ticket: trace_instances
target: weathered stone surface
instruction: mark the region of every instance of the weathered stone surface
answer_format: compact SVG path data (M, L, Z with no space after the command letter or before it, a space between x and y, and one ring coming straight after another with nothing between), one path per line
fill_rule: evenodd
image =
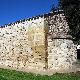
M74 67L73 64L76 60L77 55L76 54L76 46L71 39L67 39L72 37L68 34L69 29L68 22L67 24L66 19L62 12L61 14L47 13L49 14L45 14L41 17L34 17L37 19L32 18L27 20L14 23L13 23L10 25L5 26L4 28L0 28L0 67L2 66L12 68L10 69L14 69L33 72L49 74L47 73L64 72L71 70Z

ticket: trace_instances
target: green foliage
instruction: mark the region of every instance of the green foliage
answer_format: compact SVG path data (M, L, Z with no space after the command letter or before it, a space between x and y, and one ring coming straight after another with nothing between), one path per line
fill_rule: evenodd
M54 6L54 4L52 4L50 11L54 12L55 10L56 12L57 7Z
M69 25L70 30L69 34L72 35L73 38L75 43L80 44L80 0L58 0L58 5L57 10L60 11L58 10L63 10L66 17L67 21ZM53 7L52 6L51 10L53 10L54 12L55 8L52 4ZM53 8L53 9L52 9L52 8Z
M64 11L66 17L70 28L70 33L75 40L76 42L80 43L80 0L59 0L59 5L61 5L61 7Z
M56 73L56 74L50 76L46 75L42 75L44 76L38 74L38 75L30 73L29 73L18 71L5 69L0 69L0 80L80 80L80 73L79 72L77 73L72 73L60 74Z

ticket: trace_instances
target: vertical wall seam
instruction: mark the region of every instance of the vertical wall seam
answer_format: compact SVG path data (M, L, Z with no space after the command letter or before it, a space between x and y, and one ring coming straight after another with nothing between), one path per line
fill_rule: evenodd
M49 26L45 25L46 24L44 20L44 29L45 33L44 32L45 36L45 69L48 69L48 48L47 50L48 44L47 36L48 28L47 27Z

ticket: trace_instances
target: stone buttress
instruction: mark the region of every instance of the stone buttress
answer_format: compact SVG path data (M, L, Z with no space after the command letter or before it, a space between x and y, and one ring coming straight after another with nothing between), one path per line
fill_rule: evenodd
M53 73L56 72L61 72L59 73L64 72L72 72L76 71L76 67L74 65L75 61L76 63L77 57L76 50L76 46L73 42L72 36L70 35L69 34L69 27L64 14L63 15L63 11L58 11L60 12L51 13L43 15L45 16L45 21L48 25L49 29L47 35L47 40L48 44L47 42L48 46L47 48L48 52L48 70L52 71Z

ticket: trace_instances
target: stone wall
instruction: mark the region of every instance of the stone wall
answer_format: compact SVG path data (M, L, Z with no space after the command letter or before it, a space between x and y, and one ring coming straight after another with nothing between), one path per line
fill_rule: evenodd
M2 66L9 67L17 69L22 69L27 70L25 69L39 70L43 70L45 67L45 37L44 24L44 20L43 18L39 18L37 19L28 21L28 20L24 22L12 24L9 26L4 27L6 28L0 28L0 65Z
M55 15L51 13L50 13L46 15L50 15L45 17L45 21L47 22L49 26L49 30L47 34L48 46L48 69L54 72L63 72L68 71L66 72L73 71L74 71L74 67L73 63L76 62L77 58L76 50L76 46L73 42L72 37L73 36L69 35L69 27L64 14L63 13L59 13L59 14L55 12Z
M34 17L31 18L18 21L17 22L6 25L2 28L0 28L0 66L13 69L33 72L43 74L43 71L46 74L58 72L63 72L68 71L73 68L73 64L76 60L77 55L76 54L76 45L73 43L71 35L68 34L69 30L69 27L65 17L63 13L59 13L55 12L56 13L51 12L46 14L45 14Z
M65 72L65 71L69 72L74 71L74 67L73 63L76 62L76 58L77 56L76 51L76 47L73 42L72 40L64 39L52 39L54 40L48 39L48 67L51 71L51 69L56 72Z

